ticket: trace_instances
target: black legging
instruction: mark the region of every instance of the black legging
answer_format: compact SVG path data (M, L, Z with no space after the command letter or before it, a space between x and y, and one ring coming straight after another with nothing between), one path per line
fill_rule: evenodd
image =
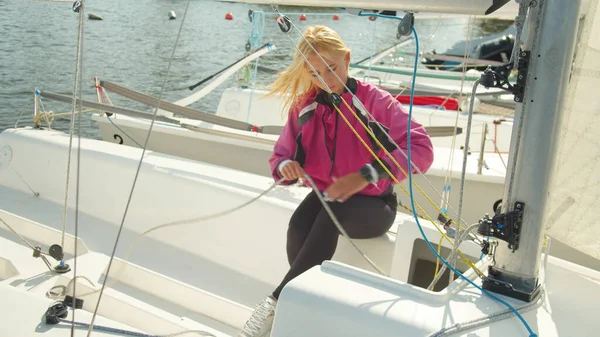
M287 253L290 269L279 286L273 291L273 296L277 299L284 286L290 281L312 267L332 258L337 246L339 231L313 190L301 203L291 217L287 234ZM397 205L397 200L395 194L388 194L384 196L372 196L354 195L343 203L333 202L328 203L333 213L351 238L364 239L379 237L387 232L395 220Z

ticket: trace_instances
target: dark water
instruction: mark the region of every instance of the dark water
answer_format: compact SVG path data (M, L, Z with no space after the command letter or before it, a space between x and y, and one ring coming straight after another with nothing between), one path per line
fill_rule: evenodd
M91 79L96 76L148 94L158 96L182 21L187 0L145 0L133 1L111 0L95 1L86 1L84 25L83 62L83 98L95 100L96 96ZM79 14L72 11L72 2L32 2L20 0L0 0L0 131L13 126L21 115L19 126L32 125L33 93L36 88L71 95L73 90ZM272 42L278 48L260 58L259 65L274 68L281 68L289 64L294 48L291 42L278 28L270 7L236 3L197 0L191 2L167 79L163 98L172 102L192 94L187 87L228 65L245 55L245 46L252 36L253 26L248 17L249 8L264 12L264 29L251 40L255 43ZM352 61L355 62L398 42L396 35L398 21L381 19L370 21L364 17L341 15L339 21L331 20L334 9L279 7L280 11L288 13L300 30L309 25L326 24L337 30L352 50ZM467 19L442 20L426 49L443 52L467 37ZM234 76L202 100L190 107L215 112L221 92L227 87L239 84ZM438 19L416 20L415 25L422 39L428 38L438 23ZM475 27L473 38L495 34L504 30L489 22ZM83 116L83 132L86 137L98 138L97 128L87 114ZM44 100L45 109L56 113L71 111L71 105ZM113 94L111 98L114 104L139 109L151 109ZM51 126L61 130L68 130L68 120L57 118ZM272 75L257 73L258 84L270 83ZM103 21L88 20L89 12L103 16ZM296 13L308 13L307 21L299 21ZM170 9L176 12L177 20L167 20ZM293 30L290 36L297 42L300 35ZM223 19L229 11L235 18L230 21ZM257 28L260 20L254 20Z

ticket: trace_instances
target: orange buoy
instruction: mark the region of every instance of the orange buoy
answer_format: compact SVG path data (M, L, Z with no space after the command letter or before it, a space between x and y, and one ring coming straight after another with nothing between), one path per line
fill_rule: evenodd
M299 18L300 21L305 21L307 18L305 14L301 14Z
M335 21L339 20L339 16L337 15L333 15L333 17L332 17L334 21Z
M233 20L233 14L230 12L226 14L225 17L226 20Z
M378 18L375 16L370 16L367 18L371 21L374 21Z

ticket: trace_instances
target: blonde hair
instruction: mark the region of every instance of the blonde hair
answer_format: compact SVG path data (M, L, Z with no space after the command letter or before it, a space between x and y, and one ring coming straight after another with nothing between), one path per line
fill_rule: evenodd
M307 94L317 90L318 88L311 80L311 76L306 67L306 62L303 56L308 57L316 54L310 45L325 59L334 60L344 58L350 51L336 31L326 26L318 25L305 28L304 36L298 44L291 65L279 74L278 78L270 86L271 91L266 96L278 94L285 95L290 95L285 99L283 109L289 113L290 108L301 100L306 98Z

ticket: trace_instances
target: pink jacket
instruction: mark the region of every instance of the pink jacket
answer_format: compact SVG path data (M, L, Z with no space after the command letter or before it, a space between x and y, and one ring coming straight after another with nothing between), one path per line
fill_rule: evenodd
M290 110L289 117L274 147L274 152L269 161L274 180L282 179L277 168L283 160L295 160L300 162L304 170L314 181L321 192L334 182L334 178L340 178L350 173L357 172L366 164L373 164L381 169L372 156L328 101L328 94L307 93L303 102ZM347 85L355 94L365 108L387 131L396 144L406 153L407 143L408 112L390 93L379 89L374 85L349 78ZM411 123L411 160L423 172L427 172L433 161L433 147L431 141L424 128L413 119ZM407 158L392 145L383 141L388 139L384 134L378 135L380 128L370 123L373 132L407 173ZM364 128L342 102L340 110L372 150L376 148ZM376 184L370 184L357 194L365 195L381 195L394 181L384 175ZM376 153L400 182L407 178L388 157L382 150L378 149ZM360 104L353 105L352 95L346 92L341 96L361 117Z

